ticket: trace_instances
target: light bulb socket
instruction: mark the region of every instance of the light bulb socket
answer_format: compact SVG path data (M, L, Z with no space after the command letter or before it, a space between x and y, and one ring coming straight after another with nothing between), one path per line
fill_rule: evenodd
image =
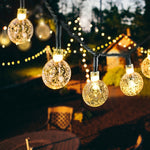
M39 21L40 26L41 25L44 25L45 23L44 18L41 18Z
M94 72L93 70L91 73L90 71L90 75L91 81L98 81L100 77L99 76L99 71Z
M20 7L17 11L17 16L18 20L22 20L26 19L27 13L27 9L21 8Z
M53 50L53 60L56 62L61 62L59 61L63 60L63 49L57 49L57 48Z
M126 65L126 73L129 74L133 73L134 72L134 68L133 64L129 64L131 65Z

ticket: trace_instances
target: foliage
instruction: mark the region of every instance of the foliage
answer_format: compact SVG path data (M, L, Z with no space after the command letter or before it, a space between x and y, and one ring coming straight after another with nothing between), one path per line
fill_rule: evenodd
M124 75L125 71L122 67L114 67L113 69L109 69L103 78L103 82L104 81L106 85L110 85L119 86L120 84L120 80L123 75Z

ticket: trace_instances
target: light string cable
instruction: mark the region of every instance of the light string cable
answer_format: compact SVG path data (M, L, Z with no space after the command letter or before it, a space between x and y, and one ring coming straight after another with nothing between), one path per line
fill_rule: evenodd
M77 40L79 43L83 45L83 49L84 48L92 54L95 55L95 52L92 51L92 49L90 49L83 41L82 42L80 38L69 30L69 26L66 24L59 18L59 22L60 22L63 28L68 34L70 36ZM58 18L50 6L46 0L44 2L44 3L47 9L53 18L54 18L55 22L57 22Z
M29 56L25 58L24 58L21 60L13 60L5 62L4 61L0 63L0 67L10 66L13 65L11 66L18 65L24 62L28 62L32 60L34 60L41 56L43 54L48 51L52 56L50 46L46 46L44 49L35 54L31 56Z
M20 0L20 8L25 8L25 0Z
M62 27L58 19L56 22L56 47L57 49L61 49L61 41L62 31Z
M59 20L63 28L68 34L70 36L80 43L81 45L82 43L83 48L84 48L89 52L95 56L93 57L97 57L97 58L101 56L105 56L103 57L110 56L117 56L126 58L127 57L133 53L136 49L142 45L147 41L150 39L150 36L149 36L142 42L136 45L131 51L122 53L120 54L116 53L110 54L101 52L100 54L100 52L98 53L92 51L92 49L90 49L83 41L82 42L80 38L69 30L69 26L66 24L59 18ZM44 2L44 3L49 12L56 21L58 19L54 12L46 0ZM97 63L94 63L93 67L95 68L95 65L97 65Z

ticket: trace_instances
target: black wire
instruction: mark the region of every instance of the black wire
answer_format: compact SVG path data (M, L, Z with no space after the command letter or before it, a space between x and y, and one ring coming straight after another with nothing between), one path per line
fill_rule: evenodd
M22 0L20 0L20 8L22 8Z
M93 70L95 73L98 69L98 56L96 55L94 55L93 60Z
M66 24L59 18L59 20L63 28L68 34L70 36L73 38L82 45L82 47L92 54L94 58L93 59L95 62L95 55L98 59L101 56L106 57L106 56L110 57L108 56L114 56L123 57L125 58L128 64L129 63L130 63L129 59L128 61L127 58L130 57L131 53L133 53L136 49L142 45L148 40L150 39L150 36L147 37L144 41L139 44L137 44L137 46L133 49L127 52L122 53L118 54L119 53L114 53L110 54L101 52L100 54L100 52L97 54L91 49L82 41L81 40L78 36L71 32L68 25ZM44 3L49 12L52 16L57 23L58 18L55 14L51 7L49 5L47 1L45 0ZM97 70L97 66L95 65L99 65L97 63L93 62L94 63L93 66L93 70Z
M23 0L22 7L23 8L25 8L25 0Z

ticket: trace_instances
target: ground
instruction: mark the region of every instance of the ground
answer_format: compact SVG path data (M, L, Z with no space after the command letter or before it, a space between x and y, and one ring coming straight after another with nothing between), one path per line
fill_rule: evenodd
M72 120L72 132L76 134L80 138L81 144L81 149L93 149L94 145L88 145L91 143L96 142L97 137L100 140L104 139L108 142L107 145L109 145L109 138L113 135L117 136L111 138L115 139L121 131L119 130L121 126L125 125L126 127L130 124L134 125L134 129L138 127L138 130L136 130L136 134L143 134L143 136L150 132L145 132L144 127L149 131L150 97L133 96L135 97L128 97L123 94L118 87L109 86L109 97L105 104L104 103L101 107L95 108L88 107L83 101L81 94L81 90L79 90L76 92L73 88L68 86L69 89L73 89L70 92L63 95L59 93L62 91L54 91L50 90L44 86L40 78L35 80L12 89L1 90L1 111L0 115L1 123L1 135L0 140L4 140L4 139L28 132L34 131L39 128L43 125L47 118L47 107L52 106L59 105L63 105L72 106L74 109L74 113L78 112L83 113L83 121ZM74 85L75 87L79 87L82 89L85 83L82 83L82 87L80 84ZM72 81L71 85L77 82L76 81ZM104 134L105 136L102 138L99 136ZM112 133L115 131L115 134ZM111 134L107 133L111 132Z

